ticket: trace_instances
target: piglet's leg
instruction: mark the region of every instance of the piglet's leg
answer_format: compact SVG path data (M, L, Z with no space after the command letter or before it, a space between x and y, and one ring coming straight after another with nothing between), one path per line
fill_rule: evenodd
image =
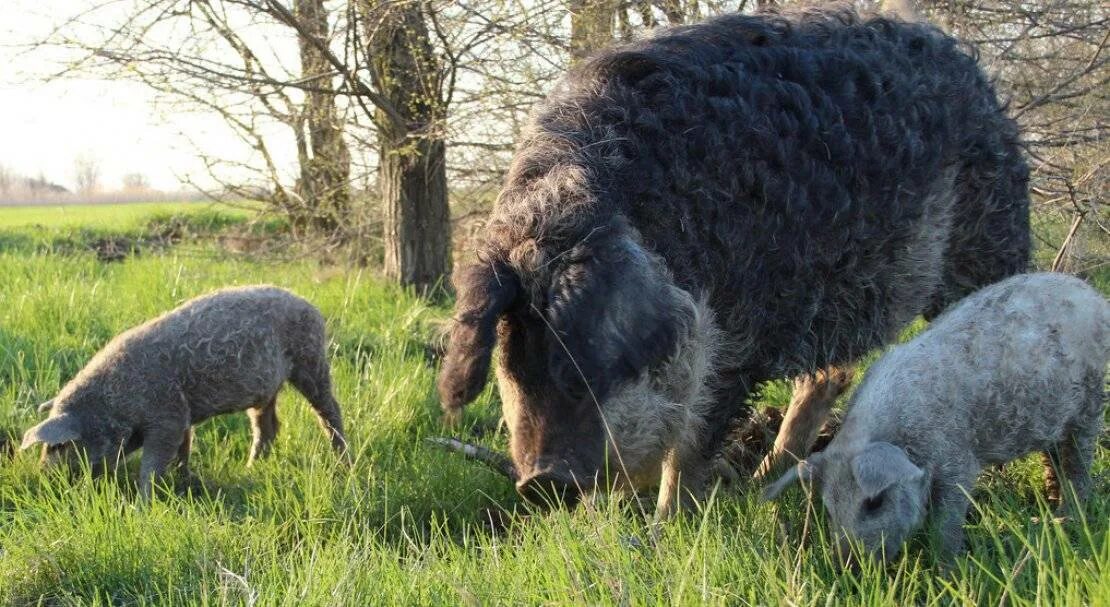
M1092 481L1090 472L1100 427L1097 420L1089 425L1073 425L1063 439L1057 444L1055 449L1058 459L1058 470L1065 483L1060 483L1058 489L1057 514L1063 516L1080 512L1084 501L1089 497L1092 487ZM1046 464L1046 477L1054 471Z
M140 472L140 494L145 501L149 501L153 495L153 484L163 478L169 466L178 455L188 430L188 425L183 420L177 422L163 419L161 424L144 430L143 449Z
M177 459L179 466L179 473L183 478L187 478L191 476L189 465L193 435L193 431L191 427L185 431L183 439L177 453Z
M279 423L276 411L276 394L266 405L249 409L248 414L252 424L253 439L248 466L258 459L268 456L279 429Z
M853 367L829 367L811 375L800 376L794 380L794 391L772 450L762 461L755 474L756 479L773 478L776 473L804 458L808 455L836 400L852 384Z
M934 520L939 534L941 552L945 560L950 560L966 551L964 527L968 510L970 506L970 499L967 492L974 484L974 475L959 482L940 482L934 490L932 504Z
M296 363L290 377L290 381L306 398L314 410L322 427L331 441L333 448L343 461L349 463L348 443L344 434L342 417L339 404L333 394L329 367L322 344L318 351L314 351L303 360Z
M1090 371L1084 384L1083 406L1069 425L1064 439L1058 447L1061 460L1061 471L1071 486L1066 488L1063 502L1065 506L1070 505L1073 511L1078 512L1092 491L1091 469L1095 452L1101 432L1104 419L1105 402L1107 395L1105 388L1105 370L1100 367Z

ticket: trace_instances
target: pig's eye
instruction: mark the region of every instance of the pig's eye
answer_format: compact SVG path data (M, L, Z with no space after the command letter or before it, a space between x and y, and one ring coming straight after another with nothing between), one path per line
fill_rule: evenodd
M862 508L863 515L872 515L882 508L884 501L882 492L878 495L867 498L863 501Z

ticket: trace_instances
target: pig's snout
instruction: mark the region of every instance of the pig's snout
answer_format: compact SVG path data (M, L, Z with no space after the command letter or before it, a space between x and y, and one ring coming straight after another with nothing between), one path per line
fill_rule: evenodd
M560 506L572 507L576 505L585 489L568 470L563 470L555 468L549 468L525 477L517 482L516 489L523 498L536 505L555 507Z

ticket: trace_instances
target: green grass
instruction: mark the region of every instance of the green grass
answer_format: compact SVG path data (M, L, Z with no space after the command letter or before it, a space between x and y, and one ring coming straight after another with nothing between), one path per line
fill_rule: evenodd
M244 209L217 204L191 203L134 203L130 204L21 207L0 207L0 253L44 254L53 253L68 254L79 251L95 251L103 249L106 242L135 254L212 235L234 226L246 225L259 217ZM253 221L251 228L254 232L279 230L278 221Z
M40 248L0 247L0 429L16 436L36 420L35 404L48 398L114 334L186 299L223 285L268 282L287 287L316 303L329 319L334 374L356 460L350 470L337 466L306 404L293 391L284 392L278 405L283 424L273 456L251 469L245 468L250 431L244 415L223 416L198 427L193 467L205 486L188 490L180 483L146 508L136 505L134 460L127 479L96 481L40 470L30 453L0 460L0 604L248 604L329 605L402 604L739 604L780 605L1110 604L1110 501L1104 480L1086 507L1086 520L1059 524L1031 522L1046 517L1036 463L1030 460L987 475L977 493L981 514L969 523L970 554L948 572L938 565L927 537L918 538L898 565L854 573L837 572L819 531L803 542L804 500L794 491L779 508L759 503L752 488L722 490L703 509L668 523L654 542L644 518L632 505L617 500L518 521L506 534L489 534L480 523L483 508L519 505L508 483L484 468L425 447L421 439L439 433L433 371L425 361L424 344L449 309L430 305L365 273L340 271L307 261L272 263L172 248L106 265L87 252L45 253ZM104 229L127 223L138 232L151 222L128 209L104 209L87 224L45 225L42 230ZM492 387L467 411L470 424L491 424L498 418ZM27 224L49 223L45 215L0 231L0 238L27 233ZM780 384L766 391L767 402L781 403L789 393ZM1110 473L1110 453L1099 451L1097 473ZM503 449L504 438L492 437L487 442ZM0 225L13 222L0 208Z
M100 228L109 228L125 231L130 228L146 222L151 216L179 213L187 214L200 212L215 206L207 203L130 203L109 205L101 204L4 207L0 206L0 228L39 226L55 228L79 227L91 229ZM226 209L226 212L239 214L243 211Z

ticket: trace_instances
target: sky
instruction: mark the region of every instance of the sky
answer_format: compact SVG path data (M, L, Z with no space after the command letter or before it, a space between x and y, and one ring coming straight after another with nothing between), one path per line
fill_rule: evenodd
M54 50L27 51L24 45L47 35L64 17L77 14L95 4L90 0L5 0L5 16L0 22L0 164L26 176L42 176L73 190L76 160L83 155L96 158L101 168L101 185L108 190L117 188L125 174L141 172L153 187L165 190L181 189L183 179L194 179L207 186L212 183L196 152L197 147L232 157L246 155L246 147L214 116L169 110L150 90L138 83L72 79L48 81L47 76L56 71L61 56ZM128 2L108 2L122 7Z
M149 4L151 0L0 0L5 5L0 24L0 165L26 177L39 177L75 190L77 159L94 158L100 167L102 191L119 189L126 174L141 173L152 187L167 191L191 189L190 182L208 189L218 189L200 154L225 161L219 169L224 182L240 185L258 184L259 172L240 168L238 163L251 162L259 169L261 155L244 143L220 116L183 108L136 81L95 80L86 72L83 77L50 78L77 56L57 46L29 46L47 39L95 40L107 29L122 23L135 5ZM300 58L291 32L252 12L232 12L233 28L280 78L281 66L297 66ZM238 63L239 57L231 48L211 42L208 37L193 37L182 20L168 20L146 34L161 48L174 48L189 40L196 43L192 51L229 63ZM263 127L271 154L286 184L292 182L297 166L293 134L287 126L272 124ZM466 83L467 74L463 74L458 84ZM355 160L367 165L367 158Z

